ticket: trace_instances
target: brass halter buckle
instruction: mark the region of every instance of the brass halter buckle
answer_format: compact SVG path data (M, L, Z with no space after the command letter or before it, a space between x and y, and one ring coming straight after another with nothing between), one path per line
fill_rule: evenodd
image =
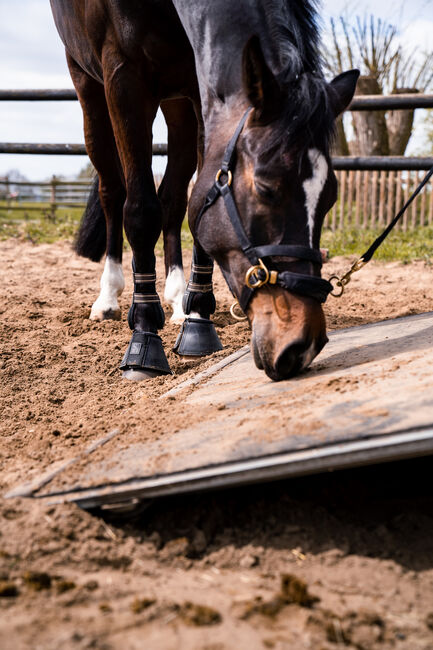
M345 275L341 277L334 275L329 278L329 283L330 281L332 285L332 280L336 280L336 287L340 288L339 292L335 289L329 294L335 297L341 297L343 294L347 285L351 280L352 274L362 269L367 263L362 257L354 263L350 269Z
M216 175L215 180L216 183L219 183L220 178L222 174L226 174L227 176L227 185L230 186L231 186L233 178L232 172L230 170L226 170L228 171L224 173L222 169L219 169Z
M267 283L272 284L276 284L277 280L278 272L276 271L269 271L260 257L259 259L259 264L254 266L250 267L246 273L245 278L245 283L247 287L254 290L259 288ZM256 273L260 270L264 271L265 275L264 279L260 279Z

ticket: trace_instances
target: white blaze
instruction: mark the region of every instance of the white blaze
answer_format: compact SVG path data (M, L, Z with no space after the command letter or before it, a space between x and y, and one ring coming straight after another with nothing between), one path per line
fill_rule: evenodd
M183 322L185 317L182 306L182 302L186 287L186 284L183 269L177 265L170 268L166 281L164 296L165 300L169 303L173 310L173 313L170 320L174 322Z
M91 310L90 319L95 320L103 320L106 318L120 318L120 310L118 302L118 298L121 294L125 286L123 272L121 263L115 261L111 258L107 257L105 263L104 270L101 277L100 284L100 293Z
M308 219L309 234L311 247L313 243L313 238L314 222L317 206L328 175L328 165L325 156L318 150L314 148L308 151L308 155L312 168L312 176L303 182L303 187L306 199L305 203Z

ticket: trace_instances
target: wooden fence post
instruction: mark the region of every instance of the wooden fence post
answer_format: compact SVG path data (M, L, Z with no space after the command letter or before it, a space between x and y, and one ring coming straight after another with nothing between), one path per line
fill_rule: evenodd
M401 206L402 198L402 172L398 171L397 175L396 186L396 194L395 209L395 213L396 213L401 209L402 205ZM400 220L395 227L399 230L401 230L402 229L402 225Z
M9 208L11 203L10 190L10 186L9 177L7 174L5 177L5 195L7 208Z
M404 200L405 204L408 201L410 193L411 181L411 174L409 170L407 173L405 190L404 193ZM403 219L403 231L406 232L408 228L408 212L407 210L404 214Z
M355 222L357 229L360 224L360 219L361 197L361 173L358 169L355 174L355 186L356 184L355 193Z
M377 208L378 206L377 199L378 179L379 175L378 171L374 171L372 179L371 200L371 212L370 227L374 228L376 226L377 214Z
M394 202L395 194L394 190L395 186L394 181L395 172L390 170L388 178L387 204L387 212L386 223L389 224L392 220L394 208Z
M340 177L340 208L339 227L340 231L344 229L345 222L344 219L345 214L346 192L346 171L342 169Z
M332 232L336 232L337 218L337 200L334 204L332 211L332 215L331 228ZM336 174L338 185L340 185L340 172L338 171L337 170Z
M56 188L58 181L55 175L53 175L51 181L51 198L50 207L51 211L50 212L50 217L53 222L55 222L57 205L56 204Z
M368 227L368 194L369 188L370 172L366 170L363 175L363 198L362 213L363 227L366 228Z
M428 224L431 225L433 224L433 186L431 182L430 183L430 190L429 205Z
M419 224L420 226L424 226L426 222L426 208L427 192L428 186L426 186L422 192L421 201L420 215Z
M382 171L380 174L380 191L379 214L379 225L382 226L385 224L385 205L386 183L386 171Z
M417 213L418 201L419 197L418 197L413 201L412 205L411 224L412 229L415 229L417 225ZM414 172L415 187L419 184L420 180L420 172Z
M352 216L353 202L354 180L354 171L350 169L349 173L348 188L348 224L352 225L353 221Z

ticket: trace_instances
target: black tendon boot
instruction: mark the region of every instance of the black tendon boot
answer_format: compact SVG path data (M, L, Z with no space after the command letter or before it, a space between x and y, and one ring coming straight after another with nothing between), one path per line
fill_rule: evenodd
M156 273L148 273L144 274L135 272L135 265L133 261L134 294L132 304L128 314L128 323L133 333L132 337L120 366L124 377L131 380L141 380L159 375L172 374L163 348L162 341L156 332L163 327L165 319L164 313L155 287L156 279Z
M194 246L190 279L187 286L183 301L183 309L187 317L184 322L173 349L178 354L182 356L205 356L222 349L222 345L214 326L209 317L215 312L216 304L212 285L213 261L205 253L201 252Z

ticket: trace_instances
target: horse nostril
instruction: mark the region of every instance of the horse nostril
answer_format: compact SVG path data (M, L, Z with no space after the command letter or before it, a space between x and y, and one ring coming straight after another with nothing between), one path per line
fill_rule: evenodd
M302 341L296 341L287 346L279 356L275 364L275 371L278 378L280 380L286 379L294 376L301 370L304 364L304 355L309 346L306 342L301 340Z

